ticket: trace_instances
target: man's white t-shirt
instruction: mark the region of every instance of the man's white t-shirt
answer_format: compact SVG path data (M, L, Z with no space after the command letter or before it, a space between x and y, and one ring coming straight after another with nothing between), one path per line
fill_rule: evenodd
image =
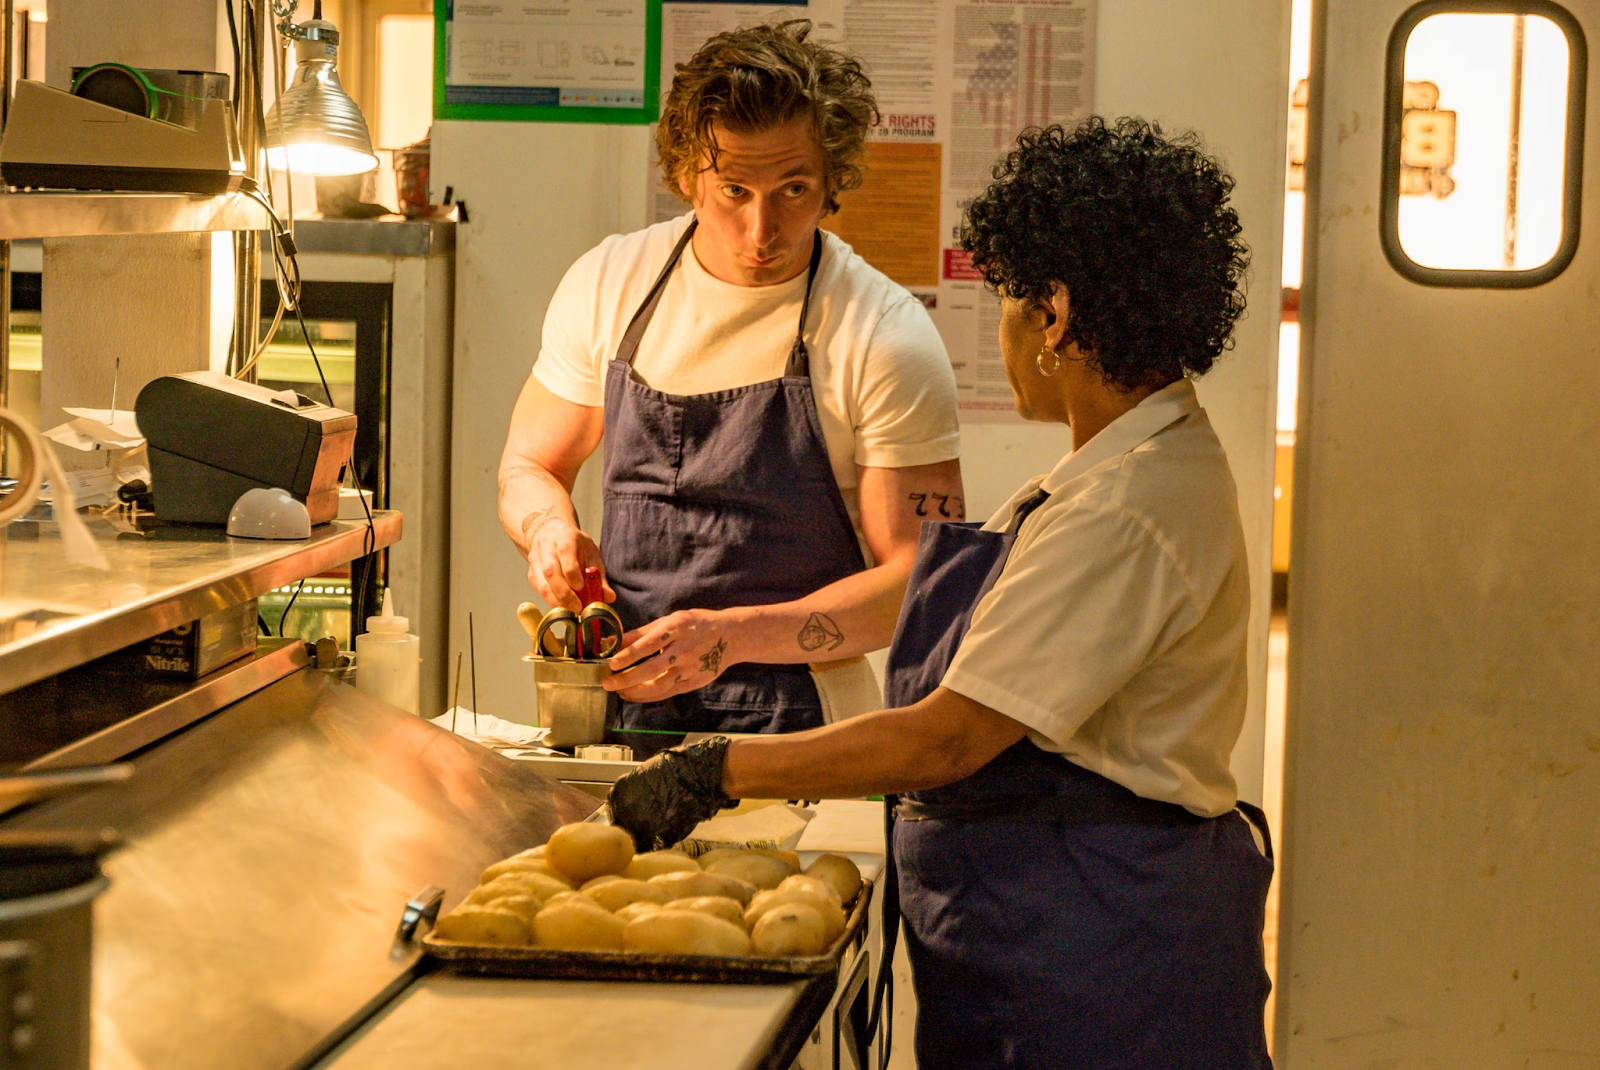
M1017 505L1042 488L1051 495L1022 525L1000 578L979 603L942 684L1025 725L1034 743L1149 798L1174 803L1211 818L1232 810L1238 793L1228 764L1245 716L1250 581L1235 484L1224 452L1189 380L1180 380L1152 394L1066 457L1045 477L1029 481L984 527L1004 531Z
M955 380L943 342L919 300L871 266L835 235L826 232L805 333L814 395L830 462L853 521L860 530L856 466L895 468L944 462L960 455ZM637 353L635 372L650 388L677 395L703 394L781 378L797 331L807 274L774 286L744 287L716 280L697 261L691 243L671 276ZM690 222L688 215L629 234L611 236L577 260L567 272L549 305L534 374L551 393L582 406L603 406L605 378L626 328Z

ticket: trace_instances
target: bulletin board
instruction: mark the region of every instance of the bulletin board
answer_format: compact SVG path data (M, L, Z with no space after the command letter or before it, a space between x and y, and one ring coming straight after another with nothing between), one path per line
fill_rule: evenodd
M434 4L435 24L433 115L437 119L648 124L659 116L662 0L576 0L543 8L506 0L440 0Z

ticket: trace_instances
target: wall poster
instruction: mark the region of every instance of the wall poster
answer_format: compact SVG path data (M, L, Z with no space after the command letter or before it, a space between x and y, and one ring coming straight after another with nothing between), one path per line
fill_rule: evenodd
M657 119L660 64L661 0L442 0L435 4L434 118L649 124Z
M815 35L848 48L863 61L873 82L881 115L868 150L866 183L841 199L841 211L823 222L873 264L923 300L944 340L956 374L961 417L966 422L1018 423L997 343L999 303L956 245L963 210L991 179L992 168L1024 128L1058 123L1071 127L1093 111L1096 0L832 0L775 4L680 2L663 3L661 87L666 93L674 68L716 32L758 22L804 17L816 23ZM653 222L679 216L685 209L653 172L650 191Z

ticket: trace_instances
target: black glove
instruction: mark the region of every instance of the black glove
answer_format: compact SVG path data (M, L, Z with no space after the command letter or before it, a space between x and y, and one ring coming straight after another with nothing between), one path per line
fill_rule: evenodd
M691 745L664 751L615 782L608 798L613 824L627 830L634 838L637 850L643 852L668 848L684 839L700 822L713 816L718 810L736 806L738 801L727 797L721 788L725 756L730 740L720 736Z

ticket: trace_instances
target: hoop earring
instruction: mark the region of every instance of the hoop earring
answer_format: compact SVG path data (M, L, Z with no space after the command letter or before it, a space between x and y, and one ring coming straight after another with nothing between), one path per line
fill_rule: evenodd
M1061 364L1061 360L1059 354L1049 347L1045 345L1036 356L1036 366L1041 376L1047 378L1052 376L1058 372ZM1052 358L1053 364L1047 372L1045 367L1044 360L1047 353Z

